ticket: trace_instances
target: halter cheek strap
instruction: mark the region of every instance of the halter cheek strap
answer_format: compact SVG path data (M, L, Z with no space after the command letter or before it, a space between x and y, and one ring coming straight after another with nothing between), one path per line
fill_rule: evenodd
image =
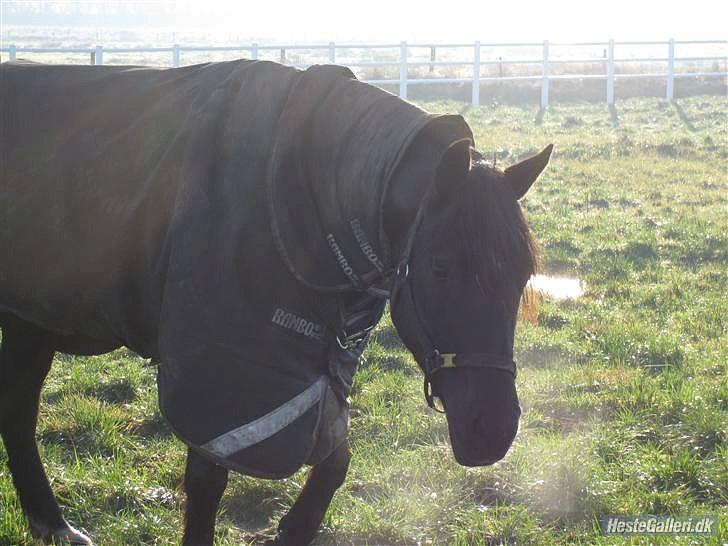
M399 298L404 297L408 299L406 308L412 313L411 320L414 331L425 357L416 358L424 374L424 396L428 406L437 411L444 412L436 406L434 399L438 396L432 389L432 379L436 373L444 369L471 368L485 368L501 370L516 376L516 365L513 359L509 356L490 353L441 353L434 344L431 337L427 332L423 322L418 312L409 277L409 266L405 261L397 268L392 293L391 304L394 308Z

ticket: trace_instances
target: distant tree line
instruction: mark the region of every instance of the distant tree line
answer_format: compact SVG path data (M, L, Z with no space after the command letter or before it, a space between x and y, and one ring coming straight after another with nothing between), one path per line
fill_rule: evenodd
M196 3L188 0L183 2L167 0L155 2L139 1L114 2L109 0L88 1L22 0L3 0L0 4L0 21L4 25L100 26L157 26L180 25L191 23L202 23L219 19L220 15L206 8L204 3Z

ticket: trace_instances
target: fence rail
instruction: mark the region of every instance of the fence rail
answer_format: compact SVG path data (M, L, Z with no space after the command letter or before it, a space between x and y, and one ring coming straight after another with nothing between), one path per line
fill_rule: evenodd
M279 51L279 61L303 69L311 64L287 62L287 52L298 50L326 50L329 63L337 63L337 50L366 50L399 49L398 58L393 60L340 62L352 68L372 68L399 67L397 79L366 79L371 84L399 86L399 96L407 98L408 86L449 83L472 84L472 105L478 105L480 101L480 84L484 82L503 81L541 81L541 108L549 104L549 85L551 81L602 79L606 81L607 104L614 105L614 84L617 79L665 78L666 99L674 100L674 83L676 79L690 77L727 78L728 40L669 40L664 42L655 41L609 42L555 42L497 43L451 43L429 44L403 42L382 44L343 43L309 44L252 44L221 46L184 46L177 44L166 47L104 47L100 45L90 48L19 47L12 44L0 50L8 54L10 60L17 60L17 53L88 53L92 65L104 64L104 54L131 53L170 53L170 66L180 67L182 52L247 52L251 59L257 59L261 51ZM409 68L425 66L432 72L436 66L471 67L472 72L470 77L447 77L409 78ZM481 68L490 65L541 65L541 74L511 76L505 75L483 76ZM604 57L567 59L552 58L550 51L553 47L603 47ZM495 49L540 48L542 54L537 58L481 59L483 48ZM605 69L603 74L551 74L551 68L563 63L601 63ZM636 46L665 47L666 57L615 57L615 47ZM615 73L615 63L665 63L665 72L653 73ZM722 56L676 56L676 47L683 45L717 46L725 49ZM723 71L676 71L676 65L688 62L723 63ZM437 49L471 49L472 59L437 60ZM411 59L411 52L418 49L430 49L430 60Z

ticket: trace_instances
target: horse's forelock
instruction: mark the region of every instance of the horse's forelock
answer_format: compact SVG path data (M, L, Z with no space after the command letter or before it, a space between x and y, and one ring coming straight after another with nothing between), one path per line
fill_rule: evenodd
M459 204L460 232L466 246L471 265L477 272L481 283L492 289L500 288L519 279L529 277L537 271L539 262L538 249L518 203L512 191L505 181L502 171L480 160L474 163L463 190Z

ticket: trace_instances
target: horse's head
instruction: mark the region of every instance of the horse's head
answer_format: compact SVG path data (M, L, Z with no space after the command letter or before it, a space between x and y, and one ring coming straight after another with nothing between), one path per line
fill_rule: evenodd
M513 361L514 334L519 304L525 285L537 265L536 249L518 202L548 163L551 145L535 156L501 171L472 156L467 142L454 145L439 163L430 197L424 206L414 235L405 239L401 236L414 221L417 211L410 199L418 176L428 176L418 165L426 166L429 149L424 141L413 146L392 185L385 213L385 230L405 257L398 270L391 302L391 315L398 333L425 373L425 395L430 405L446 413L453 452L459 463L470 466L491 464L504 457L516 435L521 412L515 386L515 365Z

